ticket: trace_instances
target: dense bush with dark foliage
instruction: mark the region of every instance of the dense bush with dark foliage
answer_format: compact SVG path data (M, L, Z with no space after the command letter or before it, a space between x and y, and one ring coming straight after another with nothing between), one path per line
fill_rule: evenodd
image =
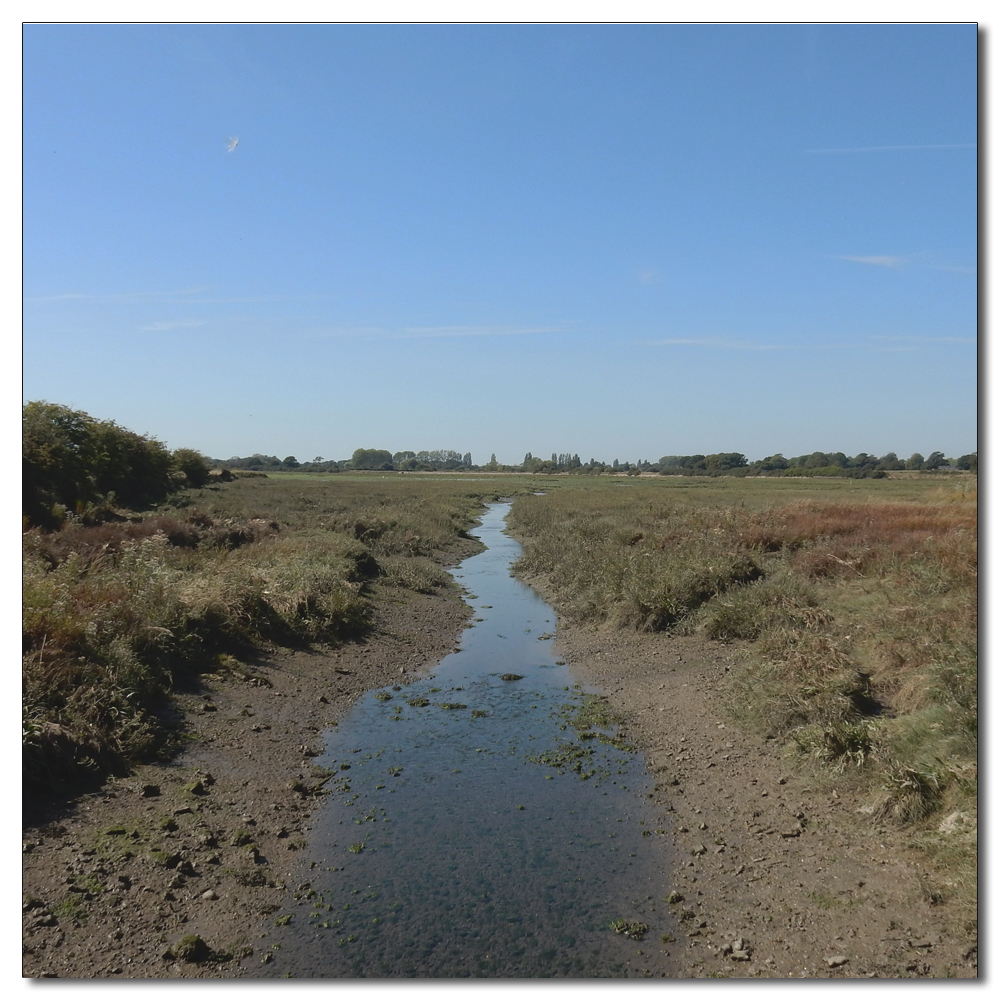
M23 512L28 524L51 529L59 526L70 515L86 518L101 506L109 509L115 505L137 509L162 500L177 487L202 485L208 480L208 462L193 449L179 449L171 453L163 443L146 435L140 435L113 422L99 420L82 411L42 401L26 403L22 415Z

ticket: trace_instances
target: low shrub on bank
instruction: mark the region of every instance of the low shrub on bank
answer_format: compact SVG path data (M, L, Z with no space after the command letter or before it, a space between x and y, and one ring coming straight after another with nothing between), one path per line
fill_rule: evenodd
M212 544L219 536L210 526L182 525L173 518L153 518L147 526L156 530L84 528L48 537L32 532L26 538L23 573L24 702L28 774L39 778L46 770L44 728L52 723L90 749L84 755L94 764L135 759L163 742L167 733L155 714L177 682L212 665L215 655L269 642L295 645L317 640L337 640L365 631L370 604L361 591L359 566L369 554L355 540L328 534L312 539L261 536L237 549ZM254 537L253 524L245 532Z
M56 529L70 516L91 517L103 507L116 503L135 508L159 502L179 488L204 485L208 478L208 463L198 452L184 447L171 452L157 439L135 433L108 420L99 420L82 411L41 401L27 403L22 410L22 467L23 515L28 524Z

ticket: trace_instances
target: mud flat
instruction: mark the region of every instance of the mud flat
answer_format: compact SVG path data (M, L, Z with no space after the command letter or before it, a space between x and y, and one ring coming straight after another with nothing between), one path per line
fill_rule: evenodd
M926 978L977 978L977 931L973 923L941 899L936 875L895 830L878 832L871 821L868 800L832 786L819 769L783 756L776 743L758 741L729 722L713 694L726 670L728 648L698 639L590 631L559 620L557 646L581 680L604 691L611 705L627 717L627 734L646 751L656 781L655 803L672 811L677 866L673 891L684 899L672 905L684 927L680 977Z
M323 738L368 690L408 686L453 651L473 611L454 596L403 595L395 590L380 595L376 632L369 641L326 654L299 654L257 664L251 681L205 677L203 687L178 699L187 716L190 748L168 765L145 766L60 810L31 802L24 834L24 976L75 978L233 978L265 975L290 893L298 888L327 774L314 766L325 750ZM591 631L559 621L555 646L579 683L597 688L627 721L627 735L645 751L653 777L651 806L664 818L665 836L647 838L669 868L656 919L673 926L672 942L652 934L640 946L646 961L676 977L969 978L977 976L976 929L956 914L900 833L874 829L862 799L825 781L823 773L783 757L779 747L756 740L728 722L714 695L729 655L728 648L694 639Z
M23 836L23 975L29 977L92 978L226 978L260 974L260 935L286 894L284 889L304 845L322 779L312 765L322 748L318 735L338 721L364 692L385 684L405 685L454 649L472 611L455 595L420 595L391 589L378 599L375 633L367 642L345 646L335 652L287 655L255 665L251 682L205 676L203 687L177 699L186 716L190 747L168 765L146 765L63 808L28 801Z

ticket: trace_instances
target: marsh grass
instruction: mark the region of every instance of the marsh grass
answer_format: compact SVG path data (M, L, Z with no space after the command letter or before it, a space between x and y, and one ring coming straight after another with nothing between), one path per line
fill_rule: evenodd
M611 628L697 634L735 645L733 663L720 692L729 710L747 726L824 765L867 791L873 822L904 825L920 835L921 845L955 872L955 885L974 885L975 843L934 833L944 814L976 815L978 698L977 649L977 496L971 484L888 480L853 483L742 480L668 488L655 484L586 481L579 489L553 487L546 495L517 498L509 522L525 548L517 574L541 580L559 611L570 619Z
M125 511L108 512L116 519L94 524L71 518L60 531L25 531L23 551L23 741L26 790L73 786L86 776L126 770L130 763L172 750L177 735L168 711L171 692L207 672L255 680L240 663L268 649L360 640L370 631L375 587L434 594L452 585L441 564L477 549L467 534L483 501L496 496L491 482L330 477L301 480L246 478L187 492L178 502L141 515Z

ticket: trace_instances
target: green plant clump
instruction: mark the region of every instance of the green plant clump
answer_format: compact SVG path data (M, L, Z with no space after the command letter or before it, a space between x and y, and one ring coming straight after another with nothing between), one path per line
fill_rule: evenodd
M639 921L633 920L628 920L623 918L614 920L609 924L609 928L616 933L637 941L642 940L649 929L648 925Z

